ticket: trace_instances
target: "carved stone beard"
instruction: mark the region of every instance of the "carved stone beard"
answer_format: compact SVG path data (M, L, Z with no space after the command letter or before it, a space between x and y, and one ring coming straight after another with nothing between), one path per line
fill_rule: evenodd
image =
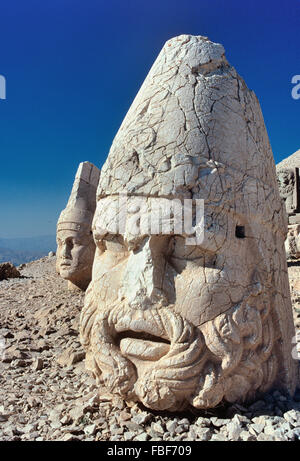
M238 304L231 307L228 311L199 327L193 325L173 310L173 306L163 307L154 307L144 310L132 310L120 302L109 306L100 306L91 294L97 285L97 279L88 288L85 305L81 315L81 339L87 350L87 367L93 374L99 384L104 384L113 394L118 394L127 400L141 401L145 406L155 410L180 411L190 404L197 408L215 407L223 400L230 402L249 400L260 392L264 392L274 380L277 372L277 361L274 349L273 321L270 314L270 304L264 294L264 290L254 283L250 292L245 293L244 299Z

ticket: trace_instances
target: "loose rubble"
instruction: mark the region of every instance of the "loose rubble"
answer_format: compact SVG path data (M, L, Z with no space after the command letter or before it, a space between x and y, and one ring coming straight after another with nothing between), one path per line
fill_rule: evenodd
M238 441L281 441L300 440L300 390L293 400L275 391L246 407L239 405L222 405L212 411L201 412L192 408L184 413L157 413L135 404L128 405L118 398L111 396L102 388L99 394L94 381L87 373L84 366L84 352L78 338L78 323L84 295L78 291L69 291L65 282L55 272L55 257L47 257L25 265L20 270L22 278L5 280L0 283L0 440L19 441L33 440L38 441L56 440L65 441L83 440L88 441L108 440L113 441ZM298 272L293 265L289 270L293 288L293 278ZM295 318L300 331L298 306L296 302ZM293 300L300 298L293 292Z

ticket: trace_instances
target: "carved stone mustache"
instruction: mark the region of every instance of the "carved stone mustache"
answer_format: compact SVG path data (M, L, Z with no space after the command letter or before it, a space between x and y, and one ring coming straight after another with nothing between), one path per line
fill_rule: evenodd
M63 265L70 265L72 260L70 259L65 259L61 261L60 264Z
M97 366L101 370L104 383L111 391L134 398L139 399L146 405L160 409L167 408L171 409L176 402L179 392L181 401L187 398L194 390L199 380L199 374L206 359L203 336L201 332L169 307L152 308L147 310L133 310L125 306L117 306L107 311L100 311L95 315L91 334L91 343ZM157 393L147 393L147 383L153 383L154 379L158 382ZM141 368L138 376L134 364L136 358L146 366ZM159 389L172 389L167 394L168 398L165 402ZM184 388L181 381L185 382Z
M229 401L237 400L237 392L245 396L251 385L263 389L264 383L273 381L277 367L277 361L272 353L274 342L272 319L269 315L270 305L258 299L264 291L255 284L251 290L247 291L239 304L235 304L228 310L197 328L175 311L175 306L153 306L146 310L130 308L126 303L120 305L120 300L107 306L89 296L94 290L90 287L81 317L81 339L88 352L92 370L99 383L104 384L110 391L128 399L141 401L145 406L158 410L175 410L182 409L190 403L197 408L215 407L224 397ZM242 362L244 375L240 375L236 371ZM232 381L237 379L238 385L232 392Z

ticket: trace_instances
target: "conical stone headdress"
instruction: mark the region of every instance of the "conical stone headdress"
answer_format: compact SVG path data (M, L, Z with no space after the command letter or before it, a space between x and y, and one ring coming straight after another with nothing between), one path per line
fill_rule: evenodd
M57 226L57 231L64 230L71 230L80 232L86 232L90 231L93 218L96 206L96 192L100 174L100 170L95 166L89 162L82 162L79 165L75 178L70 196L66 207L60 214Z
M168 41L158 56L127 114L113 142L106 162L103 167L97 195L102 197L126 190L131 195L139 195L207 199L216 206L222 205L238 214L246 215L266 225L272 224L272 228L286 234L285 217L282 213L276 180L274 161L258 100L254 93L249 90L234 68L227 63L223 46L212 42L201 36L182 35Z

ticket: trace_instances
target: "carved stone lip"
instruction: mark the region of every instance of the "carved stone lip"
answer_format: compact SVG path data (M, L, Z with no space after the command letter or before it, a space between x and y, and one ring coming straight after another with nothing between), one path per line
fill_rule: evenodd
M71 262L67 262L65 261L61 263L60 266L64 267L64 266L68 267L71 266Z
M121 332L117 335L115 339L118 345L123 356L133 359L137 359L147 361L153 361L158 360L169 352L170 348L170 341L160 337L144 332L138 331L129 330Z
M133 359L131 360L137 359L145 361L154 361L158 360L164 356L168 353L170 349L170 345L163 343L156 342L140 339L125 338L120 341L120 350L123 356L127 357Z
M113 324L113 327L115 331L114 337L114 341L123 356L134 362L135 360L144 361L157 361L168 353L171 346L171 340L153 318L153 313L149 311L145 312L141 311L136 311L130 315L119 316Z

